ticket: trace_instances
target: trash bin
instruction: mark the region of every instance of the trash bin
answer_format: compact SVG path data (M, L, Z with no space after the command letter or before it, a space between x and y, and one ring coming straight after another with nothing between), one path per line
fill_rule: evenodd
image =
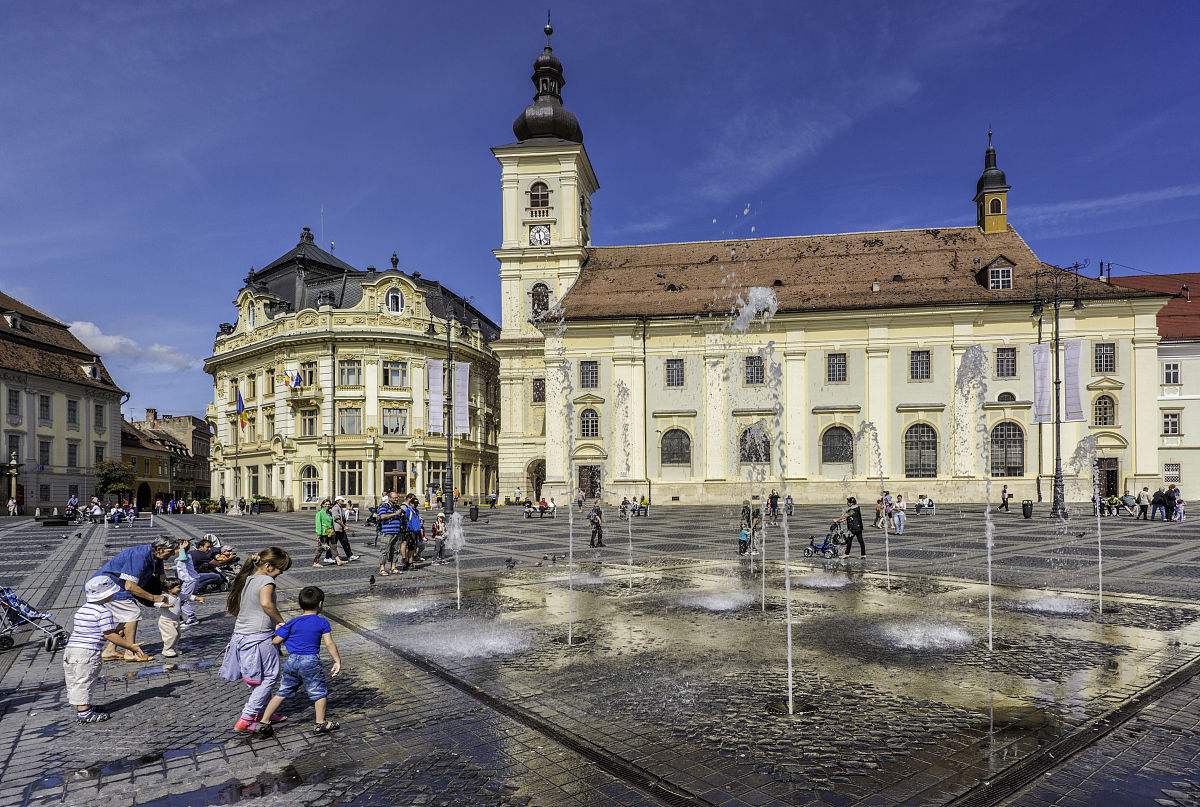
M1031 519L1033 512L1033 500L1023 500L1022 505L1022 514L1025 519Z
M474 522L478 521L479 515L479 508L477 503L472 502L469 508L469 515L470 521Z

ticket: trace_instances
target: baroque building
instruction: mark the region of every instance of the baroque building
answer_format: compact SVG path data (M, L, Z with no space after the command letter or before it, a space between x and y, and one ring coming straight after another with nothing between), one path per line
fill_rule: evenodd
M753 488L784 488L800 501L834 502L884 486L915 499L921 493L949 501L982 501L988 480L1007 485L1018 498L1049 499L1054 467L1052 425L1035 422L1035 346L1050 339L1048 322L1033 313L1039 278L1056 268L1045 265L1009 222L1009 186L989 134L982 170L970 199L977 219L975 226L621 246L591 245L592 196L599 187L577 119L563 105L564 68L548 42L533 66L534 99L513 124L516 142L492 150L501 167L502 239L499 249L503 333L496 344L504 402L501 454L502 490L562 496L574 490L611 499L648 495L658 502L740 502ZM1074 419L1062 426L1066 458L1085 436L1095 436L1106 488L1160 484L1156 315L1167 298L1159 292L1125 288L1071 275L1073 301L1062 308L1061 334L1076 346L1078 389L1095 406L1110 402L1118 414L1097 423ZM970 401L955 389L955 377L970 348L985 359L986 400ZM733 326L737 310L759 303L771 313L745 329ZM1089 472L1068 469L1070 498L1087 498Z
M375 503L386 491L419 492L441 488L449 471L461 497L478 498L496 490L498 363L490 347L500 329L463 298L417 272L403 272L394 253L390 270L358 269L317 246L310 230L305 227L296 246L263 268L249 273L236 297L237 319L221 325L205 369L214 377L213 400L206 413L213 430L211 491L214 498L269 497L282 509L313 507L324 496L343 495L359 503ZM454 468L447 468L447 407L431 394L431 388L448 390L456 378L459 416L452 442ZM447 331L453 356L455 379L446 377ZM470 376L465 391L460 384L467 364Z
M95 493L94 467L98 461L120 459L122 422L120 407L126 395L113 379L99 357L70 332L66 324L0 292L0 400L4 403L3 440L3 466L16 460L15 495L25 513L61 507L72 494L86 501ZM5 480L4 500L10 495L11 478Z

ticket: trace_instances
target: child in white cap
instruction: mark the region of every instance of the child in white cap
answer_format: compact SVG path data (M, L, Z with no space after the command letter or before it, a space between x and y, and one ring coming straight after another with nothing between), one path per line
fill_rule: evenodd
M77 718L80 723L94 723L106 720L110 717L109 713L93 707L91 701L92 688L101 668L101 651L107 641L141 656L141 648L135 643L128 641L119 630L112 613L104 606L121 590L109 576L100 575L90 579L84 588L86 602L76 611L72 631L63 654L64 675L69 702L77 709Z

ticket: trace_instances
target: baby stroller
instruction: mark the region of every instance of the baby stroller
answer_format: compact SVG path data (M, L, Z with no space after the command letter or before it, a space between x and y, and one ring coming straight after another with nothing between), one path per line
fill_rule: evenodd
M848 545L849 533L844 522L836 521L830 524L829 530L822 540L822 544L815 544L816 536L810 539L810 545L802 550L805 557L822 556L828 559L834 558L838 553L837 545Z
M53 621L50 615L39 611L23 600L9 587L0 587L0 650L7 650L15 645L14 633L18 630L27 627L44 635L43 646L47 652L52 652L65 644L67 638L65 630Z

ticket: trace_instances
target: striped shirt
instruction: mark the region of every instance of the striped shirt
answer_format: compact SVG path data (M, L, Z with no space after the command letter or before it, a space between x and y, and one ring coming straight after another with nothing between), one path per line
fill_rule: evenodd
M376 513L377 517L387 515L398 512L402 514L400 518L395 518L379 521L381 533L389 535L398 535L403 531L406 520L403 513L403 508L398 508L394 507L388 502L383 502L377 509Z
M75 612L73 628L68 642L66 646L91 650L101 650L105 643L104 634L115 631L117 627L114 618L111 613L104 605L96 603L85 603Z

